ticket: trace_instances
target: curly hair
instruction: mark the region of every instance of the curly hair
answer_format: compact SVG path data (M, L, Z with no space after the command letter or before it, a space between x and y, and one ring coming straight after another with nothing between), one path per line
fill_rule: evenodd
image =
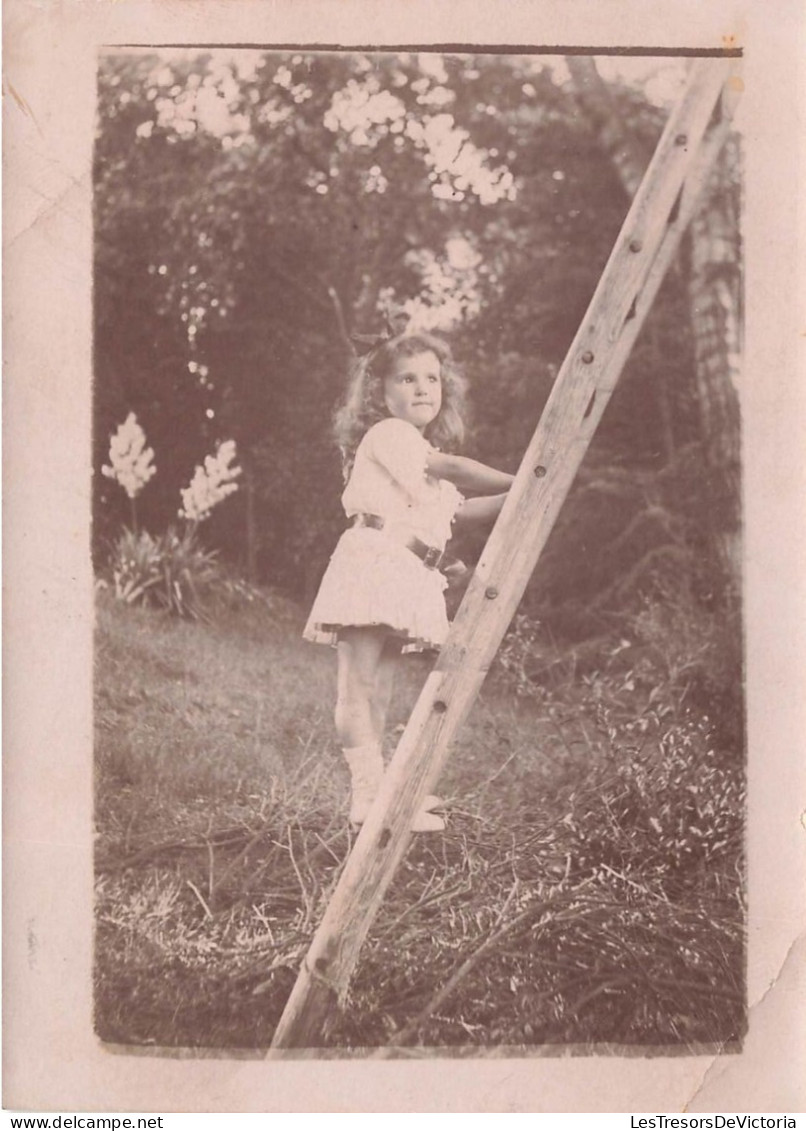
M384 396L384 381L391 372L395 359L430 352L439 358L442 389L442 404L438 415L424 430L424 435L433 446L445 451L456 451L465 438L466 382L456 369L447 343L429 333L410 333L406 332L389 339L352 364L345 399L335 416L334 425L335 436L341 452L345 479L349 476L357 448L365 433L376 423L390 415Z

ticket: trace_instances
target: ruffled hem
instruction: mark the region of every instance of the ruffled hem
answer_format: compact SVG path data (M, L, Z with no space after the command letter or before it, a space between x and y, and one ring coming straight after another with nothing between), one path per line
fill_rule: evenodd
M417 556L381 531L365 528L353 528L343 534L329 563L303 633L304 638L313 642L333 645L337 643L340 630L346 627L385 626L404 642L403 651L437 650L445 640L449 628L444 599L445 579L438 571L427 569Z
M373 622L369 625L345 624L322 624L309 622L303 634L303 638L310 642L328 645L336 648L341 632L346 628L369 627L379 627L378 622ZM383 626L390 629L389 635L400 639L403 643L401 651L405 653L420 653L430 651L438 651L442 644L419 638L414 639L405 631L392 629L388 624Z

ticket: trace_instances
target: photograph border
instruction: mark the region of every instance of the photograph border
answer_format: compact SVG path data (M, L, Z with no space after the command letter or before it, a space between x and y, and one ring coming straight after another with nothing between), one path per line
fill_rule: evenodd
M5 201L4 224L7 382L5 398L6 550L6 771L4 781L5 1105L25 1109L293 1111L474 1111L721 1110L742 1096L741 1110L782 1110L802 1099L803 1012L792 1007L792 988L803 976L803 767L791 753L802 749L804 730L798 677L803 675L803 446L802 335L797 308L803 293L803 222L796 209L803 143L796 110L803 88L804 15L794 3L777 1L775 28L768 6L713 3L704 14L693 4L655 18L631 0L601 7L534 1L492 14L470 4L411 5L401 14L373 2L277 4L148 4L143 0L109 0L35 9L20 0L6 5ZM276 1059L249 1054L168 1050L166 1059L102 1047L91 1032L91 685L92 579L88 549L91 338L91 168L96 50L127 45L147 25L150 39L276 48L279 36L309 50L314 27L320 46L327 29L345 50L361 50L361 41L400 50L401 27L417 27L431 47L471 34L476 50L498 50L489 37L533 40L537 26L561 29L569 44L584 37L600 55L613 38L675 47L684 31L687 46L738 44L745 50L747 173L747 374L783 374L784 386L748 380L745 405L746 588L750 803L750 918L748 974L751 1026L743 1053L722 1057L660 1054L665 1071L640 1072L646 1054L613 1059L527 1051L455 1058L451 1049L415 1063L320 1055ZM264 29L257 43L245 34L249 26ZM447 1085L438 1061L453 1061ZM245 1062L267 1059L262 1075Z

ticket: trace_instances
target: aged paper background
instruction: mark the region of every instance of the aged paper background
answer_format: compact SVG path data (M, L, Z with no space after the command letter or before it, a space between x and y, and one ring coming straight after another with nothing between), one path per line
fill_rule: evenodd
M6 676L5 851L5 1106L16 1109L84 1111L625 1112L803 1111L806 1047L806 962L804 878L806 606L806 396L804 392L803 219L796 206L804 194L804 10L796 0L713 0L649 6L644 0L510 0L505 4L417 0L398 5L367 0L8 0L5 7L5 392ZM91 157L96 49L101 45L157 43L354 44L430 43L720 47L725 36L746 49L741 121L747 141L747 349L744 405L747 545L746 582L750 772L750 1032L741 1055L714 1057L477 1059L441 1061L263 1060L215 1054L207 1059L114 1054L97 1043L91 1025L91 660L92 590L88 551L91 348Z

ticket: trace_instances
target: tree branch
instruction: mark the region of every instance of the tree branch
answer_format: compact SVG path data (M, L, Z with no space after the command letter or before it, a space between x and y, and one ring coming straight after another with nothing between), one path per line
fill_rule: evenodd
M353 342L350 336L344 313L343 306L337 291L332 285L327 285L327 291L332 303L341 338L347 349L351 357L356 357L356 350Z
M572 78L576 96L586 116L593 126L604 148L614 165L627 195L632 198L638 190L649 162L649 156L624 127L608 87L601 77L592 58L585 56L566 56L565 61Z

